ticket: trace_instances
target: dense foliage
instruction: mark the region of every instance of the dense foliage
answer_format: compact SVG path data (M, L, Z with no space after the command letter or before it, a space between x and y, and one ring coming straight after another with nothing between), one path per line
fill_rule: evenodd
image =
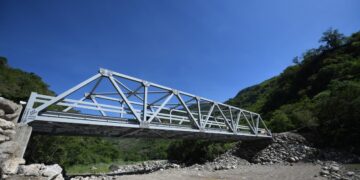
M182 141L177 141L172 143L169 148L168 151L168 156L170 160L179 161L184 162L189 164L198 163L203 163L207 161L212 160L232 147L233 147L234 143L218 142L211 141L207 140L180 140Z
M166 139L142 138L141 139L135 138L107 138L109 141L113 143L117 147L120 152L120 157L119 159L123 161L139 161L159 159L166 159L168 156L167 151L169 144L173 141L171 140Z
M58 163L66 167L69 167L75 165L86 165L100 163L125 162L130 162L157 159L166 159L167 155L166 151L169 143L168 140L152 139L124 139L96 137L82 137L60 136L51 136L53 137L36 135L32 136L31 143L27 150L27 160L31 162L46 163Z
M39 93L48 95L52 95L55 93L48 89L48 85L44 83L40 77L33 73L25 72L19 69L14 69L9 66L5 57L0 57L0 96L13 100L17 102L21 100L27 100L31 92L32 91L36 91Z
M230 99L227 103L262 113L263 119L268 120L268 124L273 131L278 132L286 131L305 127L312 130L320 135L318 139L320 143L351 149L359 152L360 145L357 141L360 137L360 74L360 32L356 33L349 37L345 37L336 30L330 29L323 34L320 40L322 45L315 49L311 49L306 52L300 57L293 58L294 65L287 68L278 76L270 79L259 84L245 89L239 92L234 98Z
M31 139L30 144L27 150L27 154L26 158L29 162L44 163L57 163L62 165L66 167L67 166L78 164L88 164L100 162L111 162L120 158L120 150L110 142L101 138L91 137L78 137L50 136L34 135Z

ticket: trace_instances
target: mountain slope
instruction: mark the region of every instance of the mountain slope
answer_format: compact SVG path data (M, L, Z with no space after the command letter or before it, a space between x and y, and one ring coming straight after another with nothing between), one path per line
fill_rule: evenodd
M360 145L356 141L360 136L359 132L360 126L360 32L355 33L349 37L345 37L336 30L329 29L319 41L325 43L318 48L309 50L303 54L302 58L294 58L295 65L286 68L280 75L265 81L257 85L242 90L233 98L226 103L262 113L263 119L266 119L271 129L276 132L286 131L301 128L306 128L312 130L322 137L319 143L328 144L339 147L354 148L359 152Z
M10 67L7 62L7 59L3 57L0 57L0 96L10 99L14 101L27 100L32 90L42 94L49 95L54 95L53 91L49 90L49 86L45 83L44 83L40 77L33 73L24 72L24 71Z

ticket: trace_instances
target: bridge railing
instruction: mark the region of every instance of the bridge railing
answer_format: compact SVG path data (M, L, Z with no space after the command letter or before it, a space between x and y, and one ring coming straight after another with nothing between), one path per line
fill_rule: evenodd
M70 117L66 114L76 114L83 115L82 119L98 121L106 125L111 125L118 123L137 125L142 128L149 128L157 126L173 128L189 128L201 132L214 131L224 131L236 134L248 134L271 137L271 133L259 114L236 107L225 104L153 83L108 70L104 69L100 69L99 73L61 94L56 97L32 93L28 102L21 122L24 123L30 123L34 121L61 121L63 117ZM75 116L79 118L67 119L66 121L72 123L76 123L80 121L79 116Z

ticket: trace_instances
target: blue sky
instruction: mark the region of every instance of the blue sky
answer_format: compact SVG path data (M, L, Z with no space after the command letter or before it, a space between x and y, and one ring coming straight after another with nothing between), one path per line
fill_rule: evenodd
M41 76L55 92L60 93L96 73L99 67L106 68L198 95L219 101L224 101L233 96L241 89L261 82L280 73L284 68L292 64L292 58L300 55L306 50L318 46L318 40L323 32L330 27L336 28L347 35L360 30L360 0L320 0L278 1L256 0L252 1L212 0L120 0L95 0L68 0L56 1L40 0L32 1L0 0L0 56L7 57L11 66L35 73Z

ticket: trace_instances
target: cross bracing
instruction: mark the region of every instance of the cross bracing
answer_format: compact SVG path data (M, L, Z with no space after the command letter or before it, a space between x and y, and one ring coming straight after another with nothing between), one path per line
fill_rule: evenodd
M226 139L246 139L271 138L271 133L259 114L239 108L194 95L154 83L105 69L100 69L98 73L66 91L56 96L51 96L39 94L33 92L30 97L25 109L21 122L33 126L34 130L39 132L59 134L72 134L95 135L100 134L114 136L139 137L147 136L152 137L181 138L203 138Z

